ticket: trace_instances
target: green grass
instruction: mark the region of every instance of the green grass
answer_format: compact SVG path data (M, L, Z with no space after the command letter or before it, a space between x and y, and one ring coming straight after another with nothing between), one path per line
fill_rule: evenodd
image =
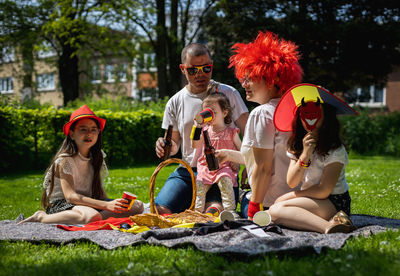
M105 250L92 243L80 241L75 243L60 245L53 245L42 243L35 244L24 242L0 242L0 275L136 275L222 275L369 275L399 275L400 267L400 232L389 231L373 236L350 239L341 250L325 250L319 255L309 252L269 254L251 258L211 254L198 251L192 246L170 249L165 247L144 245L119 248L115 250ZM400 159L372 158L363 158L353 157L348 165L347 176L350 187L353 213L362 213L400 219ZM42 178L42 172L0 176L0 219L14 219L22 212L26 217L39 208ZM110 176L105 184L109 197L119 197L124 190L132 191L145 202L149 201L148 187L150 177L155 168L154 166L142 166L140 167L110 170ZM174 167L170 166L161 171L157 177L156 193Z

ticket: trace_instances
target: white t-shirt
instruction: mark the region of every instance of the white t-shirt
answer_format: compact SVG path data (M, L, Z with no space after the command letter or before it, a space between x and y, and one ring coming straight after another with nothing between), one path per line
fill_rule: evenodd
M182 159L189 164L193 164L192 160L194 156L194 150L191 146L190 135L192 129L194 116L202 110L202 101L207 96L207 92L199 94L194 94L188 91L186 87L184 87L172 97L169 100L166 105L163 118L162 128L167 129L169 125L173 125L173 131L178 131L182 138L181 143ZM232 110L232 117L234 123L243 113L248 112L248 110L243 101L238 91L234 87L219 83L218 86L218 92L224 93L229 99Z
M335 163L339 163L343 164L343 167L337 182L331 194L341 194L349 190L349 186L346 180L345 175L345 168L348 163L348 155L346 150L343 145L335 150L330 150L326 156L322 156L316 153L313 154L311 158L311 164L306 170L303 177L302 182L302 190L306 189L314 185L319 184L322 178L323 172L325 167L330 164ZM297 160L297 158L291 153L287 152L287 156L292 159Z
M256 107L250 114L246 126L241 149L241 152L245 160L245 164L247 171L250 185L252 185L251 178L254 168L255 163L254 159L253 148L269 149L273 149L274 153L271 180L268 190L264 198L263 205L268 207L272 205L278 197L292 190L286 183L286 178L290 160L286 155L287 141L290 136L290 132L281 132L275 129L273 121L273 116L279 99L272 99L266 104Z

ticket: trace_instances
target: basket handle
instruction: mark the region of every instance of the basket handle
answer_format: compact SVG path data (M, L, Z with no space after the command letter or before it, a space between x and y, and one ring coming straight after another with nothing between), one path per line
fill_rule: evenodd
M156 177L160 170L164 167L170 164L175 163L182 164L189 172L191 176L193 190L192 197L192 201L189 210L194 210L195 206L196 198L197 191L196 180L194 173L190 165L186 162L180 159L176 158L170 158L160 163L153 173L150 179L150 184L149 188L150 192L150 212L154 214L158 214L157 208L155 208L154 197L154 190Z

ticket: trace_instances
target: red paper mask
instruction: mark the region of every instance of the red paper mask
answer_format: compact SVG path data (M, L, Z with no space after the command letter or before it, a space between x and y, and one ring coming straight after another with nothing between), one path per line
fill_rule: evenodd
M305 103L303 98L302 97L300 111L300 116L301 120L305 123L307 130L312 131L316 128L318 121L321 119L322 115L322 109L320 101L320 99L318 96L317 101L318 102L309 101Z

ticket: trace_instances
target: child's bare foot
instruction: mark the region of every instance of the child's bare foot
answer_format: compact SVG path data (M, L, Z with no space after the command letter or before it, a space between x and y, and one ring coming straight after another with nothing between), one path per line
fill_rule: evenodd
M18 224L21 224L27 222L41 222L43 218L43 217L47 214L43 211L40 210L36 212L31 216L19 222Z

